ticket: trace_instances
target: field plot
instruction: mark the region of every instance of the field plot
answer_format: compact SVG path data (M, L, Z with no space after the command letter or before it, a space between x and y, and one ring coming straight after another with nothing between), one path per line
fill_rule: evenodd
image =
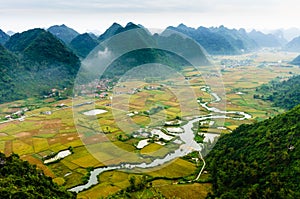
M0 105L0 115L2 119L7 115L19 111L23 108L29 106L34 108L24 113L24 120L2 120L5 122L0 124L0 151L8 155L13 152L19 154L21 158L35 164L56 182L69 188L81 184L87 180L88 169L125 162L133 162L138 163L142 161L149 163L155 158L162 157L176 147L171 142L163 141L164 146L156 142L160 140L156 137L149 138L147 132L154 128L163 126L165 121L171 121L177 119L187 122L191 116L209 114L210 112L200 106L196 101L207 102L209 106L228 111L238 111L250 114L253 118L241 121L233 118L237 115L229 114L227 119L211 119L212 125L206 131L216 133L229 133L243 123L250 123L263 120L276 115L284 110L274 107L268 102L253 98L256 87L268 82L277 77L283 80L295 74L300 74L300 68L286 63L296 56L292 53L272 52L263 51L258 53L239 56L220 56L214 58L214 64L220 71L208 66L196 69L188 68L183 71L192 94L188 95L182 81L165 82L164 86L152 83L146 84L139 82L133 82L125 83L116 90L108 92L108 97L104 99L98 99L93 103L75 107L85 126L75 126L73 115L71 99L56 101L52 99L43 100L29 99ZM179 158L150 172L144 174L149 177L163 178L152 182L153 186L149 190L139 194L146 196L153 197L160 193L167 197L192 198L202 198L211 190L211 185L207 183L175 184L176 180L170 180L195 175L198 165L183 159ZM126 188L130 185L129 179L134 175L138 180L142 175L117 171L103 172L99 177L99 184L79 194L78 198L94 198L105 197ZM47 165L43 165L43 158L47 156L69 148L74 152L69 156L55 163ZM221 65L223 59L239 60L247 58L253 59L252 65L232 67ZM213 102L214 97L202 89L209 84L211 91L222 97L221 102ZM84 116L82 113L97 109L107 111L93 116ZM136 147L141 139L152 139L148 145L140 149ZM137 132L147 134L138 138L132 135ZM82 99L82 102L93 101L94 98ZM90 130L78 135L77 130ZM63 108L58 108L61 104L65 104ZM128 126L124 129L121 124ZM183 105L187 107L184 111Z
M213 189L212 188L211 184L207 183L193 183L195 184L176 185L168 185L160 186L157 188L165 197L170 198L174 197L175 196L178 198L185 198L194 199L205 198L208 192L209 192Z

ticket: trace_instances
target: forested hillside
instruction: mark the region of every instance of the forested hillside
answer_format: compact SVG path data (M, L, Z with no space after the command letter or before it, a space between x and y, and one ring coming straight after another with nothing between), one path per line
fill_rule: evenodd
M249 125L242 125L235 130L230 134L222 136L217 143L206 159L212 179L214 197L221 198L235 199L248 198L254 199L269 198L283 199L290 198L300 198L300 142L300 105L289 111L289 112L261 122Z
M282 82L274 80L267 84L265 84L261 86L256 89L257 93L257 94L254 95L254 98L257 98L265 100L269 100L274 103L272 104L275 106L280 107L286 109L290 109L299 104L300 104L300 76L294 76L287 80L282 81Z
M50 33L42 29L34 29L15 34L5 43L5 47L0 46L0 94L0 103L21 99L28 97L39 96L48 92L53 88L62 89L66 87L71 87L74 79L80 66L79 58L73 53L60 41Z
M67 191L63 188L52 182L51 178L44 175L42 171L36 169L36 166L32 165L25 161L19 159L18 155L14 154L6 158L3 153L0 153L0 198L6 199L13 198L19 199L22 198L47 198L51 199L56 198L66 198L64 199L72 198L76 198L76 194Z

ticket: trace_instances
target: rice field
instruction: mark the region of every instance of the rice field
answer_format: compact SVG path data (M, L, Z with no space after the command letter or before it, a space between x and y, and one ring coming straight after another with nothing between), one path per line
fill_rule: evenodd
M244 121L230 119L216 120L210 131L217 131L216 127L224 125L227 129L220 132L228 133L243 123L250 123L263 120L284 111L272 106L269 102L254 99L255 88L277 77L285 78L300 73L300 67L287 67L283 65L271 65L259 66L263 62L272 62L280 60L289 60L295 55L276 52L275 59L273 54L263 52L256 57L252 66L242 66L234 68L225 68L221 73L222 77L221 82L217 72L209 66L201 68L201 75L193 68L187 68L183 72L189 79L189 87L194 95L187 97L185 88L180 81L169 83L164 82L169 86L153 85L153 89L144 89L140 92L125 95L121 98L113 95L113 100L105 99L96 101L94 105L81 106L76 108L79 114L92 109L102 109L108 112L95 116L96 124L88 118L82 118L86 126L76 128L73 116L72 108L56 109L58 104L72 105L71 99L56 102L50 99L46 101L31 99L13 102L0 105L0 118L17 111L26 104L37 104L41 107L25 113L25 121L14 121L6 123L0 123L0 151L6 154L16 153L29 162L35 164L56 182L67 187L71 187L82 183L82 177L87 174L86 168L103 166L128 161L138 162L140 157L150 157L146 160L151 162L151 157L160 157L168 153L169 149L165 146L152 143L140 150L136 149L135 145L139 140L131 137L132 133L140 128L153 127L161 125L167 120L173 120L178 117L190 116L193 110L189 109L183 110L181 106L183 104L189 107L194 107L193 103L198 97L203 102L212 101L212 97L200 89L208 83L211 87L212 91L218 93L221 97L225 90L226 94L222 101L226 106L226 111L242 111L252 115L252 119ZM131 174L119 171L104 172L99 177L101 183L79 194L78 198L94 198L105 197L129 186L129 178ZM192 198L203 196L212 188L210 184L198 184L176 185L167 180L154 180L153 185L166 197ZM155 177L178 178L191 175L196 171L196 165L183 159L177 159L171 163L152 172L146 174L150 176ZM74 153L58 162L50 165L44 165L42 158L54 152L55 153L66 149L73 146ZM223 56L215 58L216 67L221 69L219 62L222 58L231 59L238 59L242 57ZM150 115L144 113L158 106L162 105L163 109ZM129 82L126 88L132 88L139 84L142 89L145 85L140 82ZM85 134L78 134L77 129L92 129ZM120 127L120 121L124 124L130 124L127 130ZM198 114L207 114L198 105ZM102 132L102 134L95 135L93 129ZM215 103L211 105L223 109L220 105ZM51 115L43 114L47 111L51 111ZM136 112L132 117L126 114ZM120 134L123 139L119 139ZM183 191L187 189L191 192ZM250 55L242 55L246 57Z

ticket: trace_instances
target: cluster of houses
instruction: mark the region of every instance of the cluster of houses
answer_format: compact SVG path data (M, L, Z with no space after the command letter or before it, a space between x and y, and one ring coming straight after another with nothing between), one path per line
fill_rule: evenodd
M62 95L60 94L66 90L68 89L66 88L63 89L65 90L59 90L55 88L52 88L48 95L45 95L42 97L47 98L58 97Z
M124 89L127 87L123 85L118 87L121 89L119 89L112 94L119 95L127 94L132 95L133 95L139 92L142 92L144 90L149 90L147 91L156 90L163 90L162 86L145 86L142 88L136 88Z
M234 68L244 66L249 66L253 64L253 60L251 59L238 60L228 59L222 59L221 62L222 68Z
M108 94L108 91L112 89L113 84L114 84L111 79L103 79L99 80L94 80L94 81L84 85L77 85L76 90L81 92L74 94L77 95L89 95L89 96L98 98L103 99L107 98Z
M29 111L29 108L24 108L20 110L13 113L9 115L7 115L6 114L5 119L9 120L14 119L18 119L19 117L20 121L22 121L24 120L23 117L25 113L25 112Z

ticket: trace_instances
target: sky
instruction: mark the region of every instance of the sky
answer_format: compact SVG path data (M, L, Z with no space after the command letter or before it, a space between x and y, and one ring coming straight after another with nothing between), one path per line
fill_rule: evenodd
M163 29L169 26L176 26L181 23L191 27L195 27L203 26L207 27L223 25L230 28L244 28L248 30L254 29L261 30L268 30L282 28L289 28L293 27L300 28L300 23L298 23L300 16L298 0L8 0L0 0L0 29L6 32L10 30L15 32L19 32L33 28L47 28L53 25L59 25L64 24L76 30L81 33L88 32L104 32L114 21L123 25L130 21L137 24L141 24L147 28L152 29Z

